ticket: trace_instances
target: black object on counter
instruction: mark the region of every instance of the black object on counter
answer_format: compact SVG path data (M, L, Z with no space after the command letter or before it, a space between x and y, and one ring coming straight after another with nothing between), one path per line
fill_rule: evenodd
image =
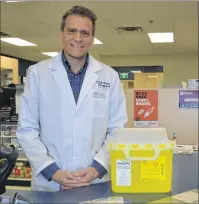
M11 173L14 167L19 154L15 147L12 145L9 146L1 145L0 150L0 195L4 193L6 191L5 187L5 183L7 179Z

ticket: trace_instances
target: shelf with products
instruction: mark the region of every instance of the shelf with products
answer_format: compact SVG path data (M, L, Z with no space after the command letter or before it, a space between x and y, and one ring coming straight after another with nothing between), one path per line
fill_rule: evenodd
M6 186L7 185L13 186L11 185L18 186L30 186L32 174L30 165L27 159L21 158L19 157L15 164L15 166L12 171L12 172L8 178L6 182Z
M12 144L13 145L19 150L21 151L22 149L20 145L16 136L17 124L17 122L13 122L5 121L0 123L0 139L1 144L8 145Z
M16 133L17 125L11 124L1 124L1 137L16 137Z
M6 182L6 185L13 186L30 186L31 178L32 176L30 164L26 156L17 139L16 134L17 126L17 122L12 122L6 121L0 123L0 140L1 144L8 145L13 145L17 148L19 153L19 157L18 157L12 172Z
M14 179L18 179L16 180L20 179L24 180L25 178L25 180L29 179L30 181L31 177L31 169L30 165L28 161L17 161L14 168L13 169L12 173L10 174L9 178Z

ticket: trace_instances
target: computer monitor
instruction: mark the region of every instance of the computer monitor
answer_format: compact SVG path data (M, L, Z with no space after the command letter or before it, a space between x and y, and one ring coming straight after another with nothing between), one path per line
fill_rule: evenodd
M11 106L9 107L15 106L15 100L16 88L14 87L3 87L2 90L2 92L0 92L0 107L5 106Z

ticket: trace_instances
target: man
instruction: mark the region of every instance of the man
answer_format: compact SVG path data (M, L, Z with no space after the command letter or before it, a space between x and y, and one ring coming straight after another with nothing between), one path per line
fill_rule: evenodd
M38 63L29 68L24 92L21 98L21 108L17 136L30 162L32 169L32 180L31 185L33 190L48 191L57 191L61 189L69 189L88 185L109 180L109 164L107 142L115 130L124 126L127 121L126 106L125 98L123 93L118 75L114 70L106 65L99 62L89 55L88 51L94 40L96 15L90 10L80 6L75 6L63 16L61 27L60 38L63 44L63 49L61 53L55 57Z

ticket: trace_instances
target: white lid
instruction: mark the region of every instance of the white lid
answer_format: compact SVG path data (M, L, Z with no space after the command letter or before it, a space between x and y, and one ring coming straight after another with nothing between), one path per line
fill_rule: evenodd
M168 144L169 142L167 135L166 129L161 127L157 127L159 128L124 128L118 129L115 133L114 131L114 136L109 141L109 143L114 144L156 144Z

